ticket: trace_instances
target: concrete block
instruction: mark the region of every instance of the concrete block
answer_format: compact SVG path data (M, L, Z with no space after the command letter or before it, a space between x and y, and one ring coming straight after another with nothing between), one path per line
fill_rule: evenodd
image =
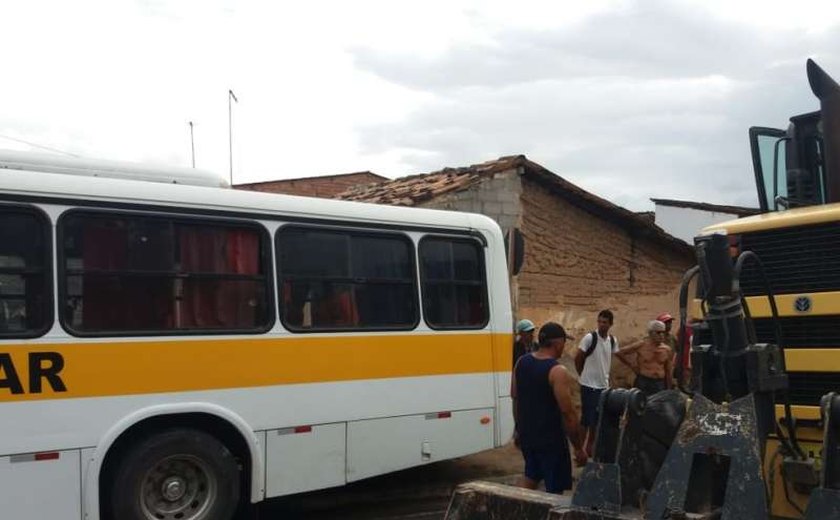
M485 201L482 206L482 213L490 216L494 216L498 215L502 213L502 204L496 201Z

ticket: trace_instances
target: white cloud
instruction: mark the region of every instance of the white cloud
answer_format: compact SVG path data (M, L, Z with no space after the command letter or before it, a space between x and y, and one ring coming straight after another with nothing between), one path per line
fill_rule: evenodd
M0 3L4 60L0 135L90 156L189 165L189 121L195 121L196 165L225 173L228 169L227 89L234 89L241 102L233 107L235 172L238 182L366 170L393 176L478 162L510 153L523 153L592 190L639 208L649 196L700 198L715 202L744 201L752 192L745 137L748 124L783 125L788 115L812 109L802 66L807 55L823 55L827 69L840 75L833 28L840 22L840 11L832 2L800 3L599 0L590 2L440 0L411 3L373 0L289 2L214 0L107 0L64 2L56 0ZM0 138L0 146L22 148L21 142Z

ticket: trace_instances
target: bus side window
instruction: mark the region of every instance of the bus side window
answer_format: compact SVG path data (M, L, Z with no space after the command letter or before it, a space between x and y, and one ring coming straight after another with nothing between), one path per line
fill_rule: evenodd
M290 330L300 332L320 330L403 330L415 327L419 317L412 243L408 238L400 234L287 226L278 232L276 240L282 323Z
M433 328L483 328L488 320L488 300L482 246L474 240L458 238L440 237L426 237L421 240L419 248L424 315L429 326Z
M64 267L62 291L66 311L63 317L65 325L74 333L154 333L231 331L260 332L271 325L269 282L262 229L255 225L181 217L74 211L61 219L60 226L63 238L61 257Z
M27 208L8 207L0 209L0 337L32 337L46 331L52 321L51 310L51 272L50 251L51 231L49 223L44 216Z

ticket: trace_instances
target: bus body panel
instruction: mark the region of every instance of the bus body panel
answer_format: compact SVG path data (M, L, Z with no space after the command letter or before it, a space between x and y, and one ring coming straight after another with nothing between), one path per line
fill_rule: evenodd
M0 386L0 460L10 456L61 450L60 464L74 467L72 480L63 465L49 488L49 495L75 496L75 503L61 498L62 515L99 519L99 477L105 455L120 434L146 418L185 413L209 413L232 424L246 441L252 458L250 501L342 484L350 480L499 446L511 439L513 425L509 399L513 318L503 237L498 225L486 216L200 187L98 178L81 179L61 174L6 170L0 176L0 205L39 208L51 223L52 263L60 259L59 220L69 211L79 210L145 215L169 215L258 224L271 238L271 278L278 281L274 235L288 225L338 229L367 229L409 236L416 256L423 236L456 236L475 240L483 245L489 321L479 330L432 330L422 317L414 329L403 331L290 333L277 318L267 333L75 337L57 319L64 310L59 299L60 275L52 265L53 322L45 335L30 339L0 339L0 354L5 354L0 376L8 378L7 364L20 380L20 394ZM17 466L0 475L0 502L24 506L13 483L27 481L26 471ZM30 378L44 353L62 361L59 386L49 377ZM376 446L392 441L392 459L377 457ZM59 514L37 514L36 518L65 518ZM36 468L58 468L51 459ZM55 504L50 500L40 500L47 509Z

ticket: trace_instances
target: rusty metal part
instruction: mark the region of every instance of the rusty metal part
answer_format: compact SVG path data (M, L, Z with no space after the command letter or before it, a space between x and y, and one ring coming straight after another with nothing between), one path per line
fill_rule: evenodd
M648 518L677 518L681 514L701 514L713 519L718 509L722 518L737 519L766 518L768 514L765 488L763 479L760 446L756 431L758 424L753 396L749 395L728 404L717 404L699 395L694 398L659 474L646 504Z

